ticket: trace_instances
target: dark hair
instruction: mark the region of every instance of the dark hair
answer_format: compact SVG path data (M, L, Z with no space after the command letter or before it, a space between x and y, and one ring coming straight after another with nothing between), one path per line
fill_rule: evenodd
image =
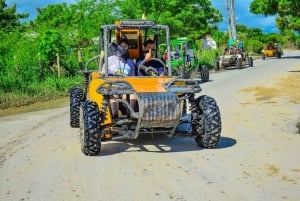
M148 40L144 41L143 45L146 46L149 44L154 44L155 42L155 41L151 39L146 39Z
M123 42L125 42L128 46L129 43L127 38L121 37L118 41L118 45L119 45Z

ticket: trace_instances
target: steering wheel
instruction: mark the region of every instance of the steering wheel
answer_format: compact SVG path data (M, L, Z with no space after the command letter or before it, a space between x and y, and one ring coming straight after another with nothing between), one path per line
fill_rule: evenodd
M151 61L156 61L164 68L164 72L166 67L165 65L160 59L156 58L152 58L148 61L145 60L141 62L138 66L138 75L140 75L140 71L141 69L145 71L146 74L151 76L155 76L159 75L158 71L155 67L151 66L145 66L145 64Z

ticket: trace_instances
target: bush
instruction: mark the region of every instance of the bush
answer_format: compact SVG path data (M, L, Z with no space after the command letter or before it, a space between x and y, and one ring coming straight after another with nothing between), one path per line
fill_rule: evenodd
M246 47L245 49L250 53L248 54L252 54L255 53L260 54L264 46L265 45L261 42L257 40L250 40L252 39L248 40L245 43L245 47Z
M207 50L201 50L203 51L199 52L198 57L200 66L201 65L205 65L209 68L213 68L215 62L217 57L219 56L219 50L215 49L209 49Z
M23 83L23 88L16 88L12 91L6 91L0 88L0 108L3 109L14 107L27 105L32 103L40 101L44 101L57 98L58 97L62 97L68 95L70 87L76 85L76 86L81 85L82 81L82 76L74 76L76 77L66 78L49 77L44 80L46 81L39 82L39 81L28 83ZM17 82L14 78L13 81ZM10 82L11 84L14 82Z

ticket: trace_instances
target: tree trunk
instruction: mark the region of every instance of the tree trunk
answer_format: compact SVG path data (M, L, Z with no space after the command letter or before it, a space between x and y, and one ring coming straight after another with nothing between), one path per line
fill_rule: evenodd
M57 58L57 66L58 76L60 79L61 75L61 72L60 59L59 53L56 54Z
M83 69L82 56L81 51L82 50L78 49L78 58L79 66L80 70L84 70Z

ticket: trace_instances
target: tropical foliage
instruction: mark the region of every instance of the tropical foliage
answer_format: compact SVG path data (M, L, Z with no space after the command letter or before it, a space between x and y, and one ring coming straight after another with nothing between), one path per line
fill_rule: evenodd
M283 31L286 30L292 30L300 32L300 1L298 0L253 0L250 6L250 11L255 14L262 14L266 16L273 15L277 15L276 19L276 23L278 28Z
M171 37L186 36L195 40L200 48L200 37L204 34L210 32L217 42L219 47L223 47L227 42L228 34L218 30L216 24L222 21L222 15L217 9L213 7L210 0L190 0L186 1L170 0L100 0L78 0L76 4L68 4L64 3L49 5L44 8L37 8L37 17L31 21L25 20L29 13L16 13L16 5L8 7L5 0L0 0L0 87L0 108L12 107L13 103L17 105L27 104L38 99L46 99L66 95L70 86L80 84L80 79L77 72L81 68L78 55L82 57L83 62L98 54L98 42L97 38L100 26L104 24L113 24L116 20L125 19L140 19L144 17L157 23L169 25ZM284 15L283 7L277 6L275 11L254 10L256 13L273 14L278 12L283 21L287 16L290 24L286 27L281 23L282 35L274 34L264 34L260 28L249 28L243 24L237 27L239 38L245 39L247 45L253 51L260 51L264 43L274 39L283 43L290 41L296 43L299 38L292 30L297 30L297 26L291 26L291 22L297 21L298 9L291 11L289 15ZM213 60L202 56L209 62ZM261 2L259 0L255 0L253 4ZM20 101L16 101L16 97L20 97ZM298 7L298 1L294 1ZM286 9L291 7L284 5ZM200 50L199 54L205 53ZM285 0L280 2L289 2Z

